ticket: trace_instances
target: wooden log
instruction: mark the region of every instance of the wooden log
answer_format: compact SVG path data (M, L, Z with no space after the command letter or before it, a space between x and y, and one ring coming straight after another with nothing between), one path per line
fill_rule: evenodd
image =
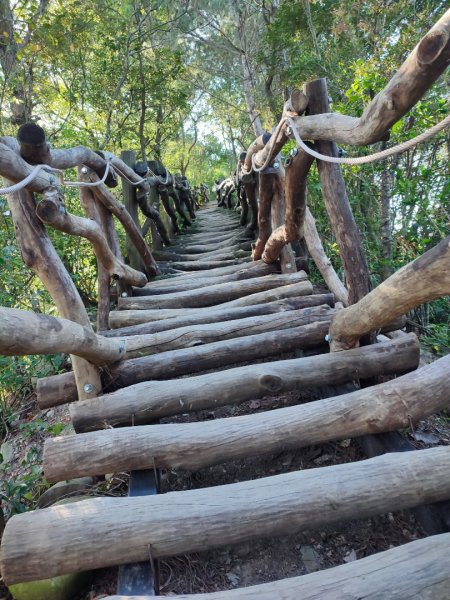
M315 225L315 220L307 206L306 209L303 230L304 237L310 254L328 287L338 301L343 303L346 307L349 303L349 298L347 289L339 278L334 269L330 259L327 257Z
M93 188L96 199L104 205L106 209L110 211L121 223L135 246L143 262L147 275L152 276L158 274L158 268L149 248L143 238L139 229L126 209L104 185L100 185ZM99 179L91 170L87 175L90 181L99 181Z
M303 387L342 383L373 375L382 374L383 366L375 357L382 355L389 346L378 344L354 350L342 359L343 355L334 353L303 358L234 368L225 371L166 382L149 382L138 384L98 398L71 404L70 409L73 425L77 431L84 431L103 428L105 424L145 424L166 416L230 404L238 404L247 400ZM417 346L414 351L415 364L408 363L407 369L414 368L418 363Z
M271 205L271 223L272 231L274 231L284 224L285 220L285 182L284 169L280 169L280 171L277 175L279 182L279 186L277 186L277 193L274 194ZM279 254L279 258L281 266L281 272L283 273L296 272L295 257L293 250L289 242L281 250Z
M136 187L131 184L125 177L122 177L123 202L126 210L134 223L135 229L142 235L140 226L138 213L137 192ZM128 231L127 230L125 243L127 259L132 268L138 271L142 271L145 269L138 250ZM121 154L121 160L132 170L136 160L135 151L124 150Z
M331 321L334 310L327 305L314 307L291 311L244 318L231 321L219 322L208 324L192 325L151 334L137 335L124 338L125 348L124 357L128 359L167 351L185 347L192 347L216 341L242 337L270 331L285 329L309 323L314 319L318 320Z
M282 192L280 188L281 183L276 175L270 174L265 175L261 173L259 179L259 197L258 220L258 228L259 234L252 253L253 260L261 260L265 245L272 232L271 217L271 205L273 196Z
M225 321L266 314L270 314L324 304L334 307L334 296L330 294L316 294L297 298L291 298L259 305L232 308L228 310L211 308L205 309L184 309L180 310L164 309L157 311L152 310L122 311L114 311L110 313L110 323L114 330L101 332L108 337L123 336L157 332L184 326Z
M258 227L258 216L259 210L257 198L257 185L256 180L249 183L245 183L244 186L246 197L252 214L250 222L246 229L246 232L253 235Z
M171 222L173 232L175 235L179 233L180 230L178 225L177 218L176 214L172 207L170 203L170 198L166 190L163 186L159 186L158 191L162 205L169 218Z
M147 278L144 273L137 271L119 260L112 252L99 224L96 220L79 217L68 212L56 189L44 191L44 199L37 205L36 214L41 220L55 229L71 235L87 238L92 246L98 262L106 269L111 278L122 281L126 284L142 287L146 284Z
M204 356L204 361L208 361L208 352L206 348L217 351L218 346L209 345L202 347L193 346L186 355L176 349L174 354L154 355L152 360L141 358L126 362L122 365L111 365L108 370L108 377L106 378L113 387L121 387L142 381L156 378L156 365L160 365L162 361L171 359L172 369L179 368L179 374L191 373L208 368L199 359ZM76 390L74 378L72 372L40 379L37 383L37 397L38 405L43 409L77 400L76 399ZM316 297L316 306L322 304L321 300L333 306L333 299L331 295L320 295L306 298L290 299L281 303L288 303L281 306L266 305L233 309L236 318L261 314L265 314L296 309L307 308L305 300ZM217 310L213 320L197 313L198 319L192 319L190 323L173 319L173 328L184 325L215 322L223 320L223 312ZM235 356L228 353L229 341L219 349L225 352L221 364L231 364L237 361ZM166 325L159 330L164 331L171 329L170 320L157 322L153 325ZM263 348L251 348L251 352L256 356L260 353L268 352ZM144 329L131 332L131 336L141 333L156 333ZM245 341L239 338L247 348L253 341ZM180 357L191 357L189 362L182 362ZM163 372L164 378L168 378L169 370ZM287 338L284 342L286 348L290 342ZM303 337L302 344L306 344L306 336ZM225 317L234 315L225 313ZM267 306L269 310L262 310ZM324 334L318 342L324 338Z
M166 262L158 260L158 264L161 264L162 267L166 266L184 271L206 271L218 268L240 265L244 262L243 259L237 258L230 260L222 260L196 261L198 262L190 261L172 261Z
M256 293L217 305L216 308L221 307L226 309L265 303L298 296L312 294L313 290L312 284L308 281L301 281L298 283L290 284L262 292Z
M240 281L271 274L276 274L280 273L280 267L279 263L274 263L267 269L261 268L263 265L258 265L253 270L252 268L242 269L233 273L215 276L216 277L195 277L180 279L177 277L170 280L158 281L151 282L152 286L146 286L139 290L134 290L133 296L155 295L192 290L217 284L235 281Z
M44 472L50 482L88 475L94 475L138 469L152 468L154 460L156 468L179 468L193 470L220 463L266 453L272 453L376 432L391 431L407 426L441 410L448 404L448 388L450 384L450 355L425 368L374 387L367 387L352 393L262 413L191 423L142 426L134 428L108 429L86 434L47 439L44 451ZM394 373L399 368L404 371L417 365L419 350L418 341L410 337L407 344L387 342L372 356L382 370Z
M172 594L173 600L273 600L274 598L286 600L337 600L353 600L360 597L369 600L387 599L392 600L416 600L420 599L447 600L450 583L450 534L446 533L419 540L345 564L310 574L278 580L268 583L224 591L179 596ZM151 600L151 596L132 596L112 595L103 600Z
M326 162L319 160L317 163L323 198L332 229L339 247L340 255L344 269L350 304L355 303L367 294L371 288L370 276L359 233L348 198L340 165ZM305 91L309 98L308 114L329 113L329 105L326 79L318 79L309 83L305 87ZM321 140L316 142L317 151L322 154L334 157L338 156L337 145L333 142Z
M364 298L355 305L340 311L333 321L330 329L331 341L331 347L333 351L355 347L358 342L359 338L369 332L377 330L397 317L405 314L414 307L450 293L450 235L433 248L395 273Z
M357 145L366 145L384 139L388 129L412 108L446 69L450 58L450 10L447 10L431 29L421 40L382 91L377 94L367 106L359 119L334 113L307 116L295 118L297 128L302 139L329 140L339 143Z
M65 319L59 319L48 315L21 310L0 307L0 354L7 355L19 355L69 353L79 356L95 364L99 364L121 360L125 353L125 344L117 338L113 343L108 339L102 336L98 336L89 328Z
M35 214L36 206L34 196L26 190L21 191L7 196L8 205L10 209L14 223L17 240L23 261L40 279L52 298L61 316L91 329L91 325L85 308L77 290L70 276L60 258L56 252L44 226ZM82 358L73 355L72 363L75 374L79 398L87 398L98 395L101 391L101 380L98 368Z
M286 203L285 223L274 229L264 248L262 259L265 263L271 264L279 258L282 250L287 244L299 240L302 236L302 230L305 217L306 205L306 178L313 161L312 157L302 150L300 150L286 161L285 195Z
M178 254L174 252L164 251L154 251L155 260L170 261L179 261L183 262L194 261L215 261L230 260L240 257L240 249L226 251L222 250L199 254Z
M167 308L175 307L180 308L196 308L210 306L228 300L234 299L287 285L305 281L307 277L306 272L301 272L283 275L267 275L263 277L256 277L252 279L233 282L221 283L204 288L155 296L148 296L133 298L120 298L118 304L120 309Z
M154 558L206 550L213 547L275 535L291 534L342 521L410 508L428 502L441 501L450 497L450 479L446 476L450 467L450 447L440 447L409 453L394 453L355 463L312 469L210 488L168 493L160 496L123 498L96 498L62 506L56 506L13 516L7 523L2 541L0 565L6 585L117 564L147 560L149 543Z

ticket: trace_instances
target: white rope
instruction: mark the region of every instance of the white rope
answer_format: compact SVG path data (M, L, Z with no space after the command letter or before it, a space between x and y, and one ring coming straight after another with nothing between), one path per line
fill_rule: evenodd
M158 182L162 185L167 185L169 182L170 174L167 168L166 171L166 179L164 180L158 175L156 175L148 166L148 173L149 173L154 177L156 178Z
M271 155L272 153L276 138L279 132L286 121L282 119L277 126L275 130L271 135L270 141L270 145L268 151L264 164L260 167L257 166L255 160L255 154L252 155L252 168L254 172L260 172L264 170L268 166L272 159Z
M109 173L111 165L108 159L106 163L105 173L101 179L95 182L70 181L65 181L62 174L62 179L61 184L68 187L95 187L100 185L104 183Z
M40 164L35 166L28 176L22 180L8 187L0 188L0 195L11 194L21 190L34 180L42 169L53 171L59 171L52 168L47 165Z
M346 158L332 157L321 154L313 150L303 142L298 132L295 122L288 116L286 120L299 147L309 154L322 161L332 163L338 164L357 165L374 162L403 152L433 136L440 131L450 126L450 114L445 119L421 134L412 139L382 151L365 156L350 158Z

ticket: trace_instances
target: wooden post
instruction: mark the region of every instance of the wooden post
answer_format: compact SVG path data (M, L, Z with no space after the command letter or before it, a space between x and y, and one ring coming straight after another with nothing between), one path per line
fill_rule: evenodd
M356 223L349 202L342 173L339 165L318 160L318 167L324 202L330 221L332 229L338 243L345 273L350 305L355 303L367 294L371 289L369 272ZM329 109L328 93L325 79L317 79L305 85L304 90L309 99L308 111L309 115L328 113ZM337 157L338 151L335 143L327 141L317 141L315 145L318 152L325 155Z
M136 225L141 231L138 214L138 207L136 195L136 187L132 185L124 178L122 178L122 183L124 204ZM140 256L128 234L126 235L126 253L128 257L128 261L131 267L139 271L144 272L145 270ZM125 150L121 154L121 158L126 165L132 168L135 164L136 156L134 151Z

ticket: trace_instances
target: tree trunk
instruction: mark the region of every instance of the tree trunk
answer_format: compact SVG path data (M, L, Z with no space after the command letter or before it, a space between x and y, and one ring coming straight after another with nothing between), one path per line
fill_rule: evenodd
M16 515L9 520L4 532L1 550L1 566L3 578L7 585L123 563L147 560L149 543L154 558L208 550L214 547L276 535L283 535L309 530L342 521L411 508L427 502L443 501L450 497L450 480L447 476L450 466L450 448L439 447L410 453L393 453L359 462L284 474L245 482L147 497L119 498L97 498Z

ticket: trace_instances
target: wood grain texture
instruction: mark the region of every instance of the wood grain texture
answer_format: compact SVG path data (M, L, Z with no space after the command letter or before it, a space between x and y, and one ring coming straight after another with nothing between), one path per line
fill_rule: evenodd
M360 462L290 473L266 478L210 488L168 493L160 496L124 498L95 498L76 503L15 515L7 523L2 540L0 562L3 579L7 585L123 563L147 560L149 543L154 558L206 550L210 548L275 535L290 534L334 523L413 507L425 503L444 500L450 498L450 447L439 447L415 452L388 454Z
M70 411L75 429L81 431L103 428L107 424L146 424L166 416L230 404L238 404L244 401L297 388L303 386L314 386L330 383L344 383L364 376L368 377L383 373L384 369L391 370L392 366L385 365L382 357L389 347L381 343L370 347L365 347L351 351L347 354L335 353L240 367L219 372L176 380L145 382L96 398L70 405ZM417 347L413 352L414 360L410 368L418 365Z
M302 576L289 578L254 586L212 593L181 595L172 595L173 600L338 600L353 600L357 599L374 600L448 600L448 591L450 587L450 534L446 533L419 540L342 565ZM146 596L123 596L115 595L106 597L105 600L152 600Z
M450 356L428 366L383 384L358 390L352 393L295 406L242 416L201 422L128 427L48 439L45 444L44 470L50 482L88 475L94 475L155 467L195 470L211 465L266 453L271 453L373 433L396 430L437 412L447 405L450 382ZM382 370L393 372L415 367L418 360L418 343L410 338L410 346L387 345L383 355L378 357L378 364L383 363Z

